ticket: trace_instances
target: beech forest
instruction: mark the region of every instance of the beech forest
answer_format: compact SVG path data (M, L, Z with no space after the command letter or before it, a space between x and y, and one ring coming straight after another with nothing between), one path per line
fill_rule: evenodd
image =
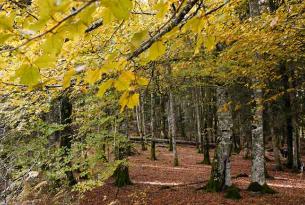
M0 0L0 205L239 205L305 205L305 0Z

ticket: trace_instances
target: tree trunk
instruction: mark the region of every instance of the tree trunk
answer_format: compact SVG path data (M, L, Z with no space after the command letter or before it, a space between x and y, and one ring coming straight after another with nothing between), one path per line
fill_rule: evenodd
M141 139L141 145L142 151L145 151L146 149L144 138L143 132L141 124L142 120L141 119L141 102L140 100L140 105L135 108L136 113L136 117L138 132Z
M280 144L279 137L276 133L275 135L274 127L272 126L271 125L270 129L272 137L273 152L274 156L275 164L275 169L281 171L283 170L280 157L280 153L279 144Z
M151 159L152 160L156 160L155 141L154 140L156 131L155 130L155 95L152 90L151 95L151 157L150 155Z
M210 164L209 150L208 137L207 123L205 122L204 132L202 136L201 132L200 109L199 103L200 101L200 96L198 95L196 96L195 109L197 126L197 130L198 138L200 143L201 153L203 153L204 157L203 161L201 162L204 164Z
M170 101L168 101L167 106L168 113L166 114L168 114L167 118L168 122L168 127L169 143L169 151L173 151L172 137L172 133L170 125L171 125L170 110Z
M203 146L201 132L201 127L200 112L198 98L198 93L197 96L195 92L194 92L196 96L195 99L195 111L196 117L197 133L197 137L199 144L198 149L199 153L203 153Z
M144 95L143 93L141 96L141 105L140 103L141 108L140 111L141 109L141 120L142 128L144 137L145 139L145 137L147 133L146 133L145 118L145 108L144 104L145 106Z
M263 126L263 118L262 91L261 89L257 89L254 93L254 97L256 100L256 107L253 122L252 139L252 162L251 179L251 183L257 183L262 186L266 184L265 175L265 164L264 147Z
M65 156L69 155L70 149L71 151L72 141L72 133L73 131L70 125L72 122L71 116L72 114L72 105L68 97L69 96L64 95L60 97L60 124L66 125L64 129L65 130L60 131L60 147L64 149L64 156ZM70 186L74 186L77 182L74 176L72 171L66 171L65 173L67 177ZM68 167L72 167L71 161L68 161L67 164Z
M218 109L217 114L218 121L217 140L217 144L215 152L215 156L213 161L212 166L211 176L206 188L210 191L216 192L223 191L225 187L229 187L232 185L231 181L231 177L230 170L231 169L230 162L230 158L232 142L232 131L231 129L233 125L232 121L232 117L227 104L228 96L227 89L219 87L217 89L217 105Z
M176 122L175 109L174 111L175 105L175 101L174 96L171 90L169 93L169 106L170 126L172 142L173 154L174 159L173 164L174 166L178 166L179 162L178 161L178 156L176 144L176 132L177 134L176 127Z

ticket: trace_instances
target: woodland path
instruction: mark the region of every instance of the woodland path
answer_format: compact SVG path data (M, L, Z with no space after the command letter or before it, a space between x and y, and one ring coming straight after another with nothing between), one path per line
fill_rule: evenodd
M172 154L164 147L157 147L157 161L151 161L149 158L149 151L139 151L139 154L129 157L130 169L130 175L134 185L125 187L119 189L113 186L111 180L103 186L85 194L81 202L82 205L86 205L115 204L135 204L139 205L150 204L162 205L169 204L207 204L211 205L226 204L257 204L266 205L271 204L282 205L305 205L305 175L301 178L298 174L290 172L282 172L274 171L272 161L267 164L269 174L276 179L268 180L268 184L280 193L262 196L245 191L250 179L249 177L242 177L233 179L233 183L237 185L241 190L242 199L237 201L233 200L225 199L222 194L206 193L200 189L206 182L209 179L211 167L207 165L199 164L202 159L202 155L197 153L193 146L189 146L178 146L180 167L172 167ZM232 155L232 177L242 173L250 174L251 161L242 159L241 155Z

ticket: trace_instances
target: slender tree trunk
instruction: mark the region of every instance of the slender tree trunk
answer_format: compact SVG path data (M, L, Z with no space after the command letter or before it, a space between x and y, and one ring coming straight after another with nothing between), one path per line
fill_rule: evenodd
M286 130L287 148L288 152L287 159L287 167L289 168L293 168L297 170L299 166L298 159L298 149L294 149L297 145L297 140L298 136L297 131L297 127L295 111L293 102L294 98L294 93L288 93L287 89L292 89L295 87L289 81L289 77L292 77L289 74L287 67L287 63L283 62L280 65L280 70L282 77L282 81L284 89L284 109L286 120Z
M166 99L165 95L161 95L160 103L161 113L160 112L161 116L161 124L160 122L161 126L161 137L167 139L168 139L168 134L166 128L166 120L167 122L166 113Z
M172 137L173 133L172 135L171 125L171 121L170 110L170 101L168 101L167 105L168 115L167 120L168 118L168 127L170 128L168 128L169 144L169 151L173 151L173 146Z
M293 131L294 129L293 134L293 167L292 165L293 170L298 171L301 163L300 164L300 159L299 142L299 134L298 132L296 119L297 118L293 117L293 122L292 120L293 126Z
M145 106L144 94L142 94L141 97L141 105L140 103L141 108L140 111L141 109L141 120L142 128L144 137L144 139L147 133L146 132L145 115L145 108L144 104Z
M195 102L195 109L196 117L197 133L197 137L198 141L200 144L198 147L199 153L202 153L203 149L203 146L201 132L201 127L200 112L198 98L196 95Z
M144 138L142 127L141 122L142 122L141 115L141 102L140 100L140 105L136 107L136 117L138 132L141 139L141 145L142 151L145 151L146 149Z
M156 134L155 127L155 95L152 90L151 95L151 160L156 160L155 141L155 132Z
M211 164L210 160L209 149L209 140L208 135L207 124L205 124L205 126L203 136L203 146L204 144L203 149L203 156L204 154L203 164L207 164L209 165Z
M275 169L281 171L279 170L283 170L282 163L281 165L280 152L279 147L280 143L278 134L276 134L275 129L273 125L271 125L270 130L272 138L273 151L275 163Z
M175 101L174 96L171 90L169 94L170 113L170 124L172 140L173 150L173 154L174 160L173 162L174 166L178 166L179 164L178 160L178 156L176 144L176 122L175 117L176 119L175 113L175 109L174 111L175 105Z
M204 164L210 164L209 149L208 138L207 123L205 122L204 132L202 136L201 132L200 111L199 101L200 103L200 97L198 94L196 100L195 105L196 119L197 125L197 129L198 139L200 139L201 145L201 152L203 153L204 157L203 161L201 162Z
M218 109L217 114L218 123L217 138L217 146L215 152L215 156L212 165L211 177L207 185L207 190L209 191L218 192L224 190L225 187L230 187L232 184L231 179L230 168L231 170L230 162L230 158L232 142L232 129L231 131L233 125L232 121L232 117L227 104L228 96L227 89L219 87L217 89L217 105Z

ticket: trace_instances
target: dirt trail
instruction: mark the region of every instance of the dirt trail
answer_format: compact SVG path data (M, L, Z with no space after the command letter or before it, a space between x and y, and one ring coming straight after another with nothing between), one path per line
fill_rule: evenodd
M186 146L178 146L180 167L172 167L172 154L164 147L157 147L157 161L153 161L149 160L149 151L142 152L138 155L133 156L129 158L130 166L130 174L133 181L134 185L118 189L109 181L104 186L87 193L80 203L83 205L100 205L114 203L112 204L141 205L143 204L152 205L191 204L189 205L202 204L216 205L221 204L225 205L242 204L259 204L263 205L267 204L286 205L305 205L305 176L302 178L297 174L290 172L283 172L273 171L273 167L272 162L268 162L268 173L276 178L272 180L268 180L268 184L272 186L275 190L279 192L278 194L262 196L245 191L250 181L249 177L233 179L233 183L243 190L241 190L242 199L237 201L224 198L222 193L207 193L198 189L204 185L209 178L211 167L200 163L202 159L202 155L197 153L194 147ZM251 161L242 159L240 155L232 155L232 177L242 173L250 174Z

